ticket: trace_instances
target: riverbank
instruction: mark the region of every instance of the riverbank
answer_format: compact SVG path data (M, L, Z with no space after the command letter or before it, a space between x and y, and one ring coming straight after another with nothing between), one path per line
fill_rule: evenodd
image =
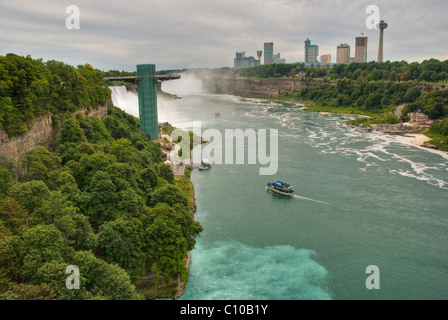
M379 118L385 114L369 113L361 112L361 110L353 108L345 107L341 107L321 106L314 102L310 101L306 101L292 100L288 101L282 100L277 101L287 102L300 105L302 106L303 110L310 112L319 113L319 114L328 115L338 114L343 115L358 116L361 118L370 118L365 121L371 121ZM429 148L438 150L443 151L448 151L441 147L442 144L436 142L441 139L436 140L428 135L424 134L428 132L428 128L423 134L421 131L409 133L410 135L400 136L400 141L404 143L416 146ZM376 130L376 132L380 132L386 134L380 130ZM377 126L381 126L381 124L374 124ZM346 123L349 125L353 125L355 124Z

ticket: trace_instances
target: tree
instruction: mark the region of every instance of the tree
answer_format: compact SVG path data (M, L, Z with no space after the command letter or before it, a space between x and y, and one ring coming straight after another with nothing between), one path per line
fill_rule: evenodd
M41 146L37 146L30 152L24 157L23 163L26 169L25 180L27 181L36 180L40 180L44 182L49 188L52 188L59 173L58 171L60 168L61 159L54 154L49 152L45 147Z
M365 105L366 109L374 110L375 109L380 109L382 108L381 103L382 96L380 93L374 92L376 93L371 93L368 97L365 102Z
M131 217L137 217L139 214L139 210L141 199L136 192L131 188L127 189L119 193L119 198L117 206L118 215L122 217L130 218Z
M9 299L18 300L40 300L38 301L47 300L53 300L57 297L54 291L48 284L44 283L37 285L25 284L27 283L21 283L21 284L14 286L7 296L5 296Z
M78 144L84 142L88 142L84 131L75 117L71 117L66 119L63 126L59 132L57 136L57 141L58 145L66 143L73 143Z
M179 278L183 282L188 282L188 273L186 268L184 259L186 258L187 247L187 241L183 236L181 226L168 219L161 217L156 217L154 221L146 230L147 241L151 248L155 258L154 262L151 267L151 271L155 273L155 282L157 282L159 277L162 276L169 280Z
M395 71L391 71L393 72L390 72L389 80L394 82L397 81L397 72Z
M447 136L448 136L448 118L446 118L442 120L437 122L432 125L430 130L435 133L441 134Z
M185 195L180 189L173 185L168 185L164 187L156 190L151 194L150 199L150 204L153 206L159 203L165 203L171 206L173 206L178 203L188 208L188 201Z
M122 138L117 140L113 142L111 147L110 150L110 154L114 155L117 159L117 161L125 163L132 163L135 157L135 149L130 141L127 139Z
M22 245L22 241L19 236L13 235L7 227L0 223L0 290L0 294L12 288L13 284L12 277L18 274L19 270L22 266L22 259L20 252Z
M36 221L38 220L42 223L54 225L64 234L66 238L73 247L78 250L85 249L93 249L96 244L96 237L90 224L87 218L79 212L78 208L73 206L71 202L59 191L54 191L51 194L49 199L44 201L42 207L35 212Z
M117 265L108 263L101 259L97 258L90 252L82 251L74 253L74 262L82 272L84 278L83 282L87 290L92 294L94 299L99 298L114 300L128 300L141 299L141 297L135 293L135 287L131 282L130 275Z
M28 182L14 184L10 189L10 196L13 198L21 205L31 214L37 209L41 207L44 200L49 198L50 192L48 188L43 181L30 181Z
M406 102L410 103L415 102L420 95L421 94L420 90L419 90L415 87L410 87L406 92L406 93L403 98L403 101Z
M143 251L144 245L144 234L143 225L140 220L133 218L129 220L124 220L120 218L119 219L105 223L101 227L98 236L98 245L101 251L101 256L106 262L115 263L124 269L131 275L131 279L135 280L144 275L146 259L148 254Z
M48 261L43 264L37 271L32 280L31 283L35 285L46 284L49 286L54 293L55 299L62 300L79 300L88 299L92 296L87 290L85 286L85 279L82 273L80 273L80 278L79 280L80 288L75 290L67 289L66 282L68 275L66 272L67 267L70 265L62 261Z
M0 200L0 219L3 223L13 234L18 235L25 229L31 227L33 223L33 219L28 213L15 199L11 198L7 198L3 200Z
M158 176L156 172L153 168L145 168L140 172L140 176L142 180L143 184L141 187L142 190L145 191L152 189L153 189L157 186L157 182Z
M154 222L157 217L162 218L165 220L170 221L181 227L183 236L187 242L187 250L192 250L196 243L195 239L200 233L203 229L199 222L195 221L192 216L188 208L180 204L176 204L172 207L171 207L165 203L158 203L154 208L150 208L145 214L142 218L145 227L149 227Z
M86 187L90 185L93 177L99 171L105 171L108 166L116 162L116 158L112 155L101 152L98 152L91 155L83 154L79 161L78 169L76 174L76 178L78 182L78 185L81 190L85 190Z
M6 196L7 195L9 190L12 185L12 179L11 172L0 165L0 199Z
M98 171L93 177L88 188L82 196L81 201L85 210L90 216L91 220L100 224L115 219L115 210L118 199L116 192L115 186L110 177L109 174L103 171Z
M158 169L158 176L162 178L163 178L170 183L174 183L174 176L171 170L170 166L163 164L159 164Z
M63 262L62 251L65 245L64 236L54 225L39 225L24 231L22 237L23 241L22 252L24 257L23 264L24 275L30 280L35 279L37 271L47 262L56 261Z
M73 203L77 203L79 201L80 193L81 195L80 190L79 190L75 179L70 173L66 171L62 171L56 179L55 184L56 182L56 190L59 190L67 199Z

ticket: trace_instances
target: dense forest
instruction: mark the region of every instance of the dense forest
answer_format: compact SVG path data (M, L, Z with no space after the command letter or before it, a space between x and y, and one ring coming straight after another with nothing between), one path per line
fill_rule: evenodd
M53 151L39 145L18 162L10 159L0 159L0 299L140 299L157 297L157 291L140 290L138 280L144 276L151 278L151 286L155 287L162 282L188 281L188 272L185 262L187 252L195 246L195 239L203 229L193 218L191 209L194 205L188 175L180 180L175 180L170 168L164 164L159 144L152 142L147 134L140 132L138 119L109 104L107 117L102 121L97 118L68 112L81 105L90 106L105 102L100 79L85 78L99 72L88 66L73 68L56 61L44 63L38 60L10 55L2 58L17 75L41 70L32 76L10 80L3 74L1 98L10 103L11 116L27 108L20 103L29 103L33 110L18 122L11 121L15 117L2 119L9 129L20 123L25 126L27 120L44 112L59 112L59 127ZM66 286L66 268L71 265L78 266L81 276L79 290L68 290ZM37 91L36 83L52 78L52 84L46 83L44 91ZM67 80L73 76L70 86L57 87L62 78ZM73 92L78 92L76 103L71 100ZM53 96L48 90L60 90ZM67 102L58 107L56 101ZM84 83L80 89L74 84ZM57 76L51 70L60 70ZM173 288L166 296L173 295ZM9 70L9 78L15 78ZM88 85L96 83L98 87ZM19 92L25 95L15 96Z
M13 54L9 54L0 57L0 128L4 129L10 137L17 136L28 131L29 122L38 116L49 113L56 114L64 112L72 112L80 108L93 109L100 105L105 105L110 96L110 90L104 85L102 72L87 64L75 68L62 62L52 60L44 63L41 59L34 59L29 56L23 57Z

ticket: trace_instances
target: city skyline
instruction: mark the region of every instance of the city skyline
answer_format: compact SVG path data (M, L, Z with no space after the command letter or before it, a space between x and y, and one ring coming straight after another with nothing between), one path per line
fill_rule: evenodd
M362 33L369 38L367 61L377 61L379 30L366 28L366 20L369 16L365 9L372 3L322 0L313 2L299 1L257 1L249 0L242 2L231 0L224 2L197 0L185 2L173 0L162 2L136 0L130 5L117 0L91 2L81 0L76 3L80 10L80 30L68 30L65 25L68 14L64 13L69 4L45 0L21 0L14 2L1 2L0 7L0 55L11 53L47 60L55 59L73 65L89 63L96 68L104 70L116 69L133 71L137 63L155 63L158 70L203 67L232 67L234 54L241 48L255 56L265 42L274 42L276 52L281 52L288 63L304 61L303 41L308 38L318 45L321 53L336 57L337 44L348 42L354 48L354 39ZM448 44L440 40L448 37L448 23L441 14L448 11L448 2L441 0L434 0L429 4L413 0L396 2L376 1L375 5L380 9L380 18L390 24L384 39L384 61L421 61L432 58L443 60L448 59Z

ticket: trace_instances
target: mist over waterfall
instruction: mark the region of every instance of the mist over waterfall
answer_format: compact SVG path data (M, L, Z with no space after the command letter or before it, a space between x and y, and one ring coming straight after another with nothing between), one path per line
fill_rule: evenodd
M139 117L139 112L138 97L137 93L131 91L127 91L126 86L110 86L112 93L111 97L113 104L128 113L136 117Z
M191 73L186 72L181 74L181 78L178 80L167 81L162 83L162 90L166 92L171 94L175 94L182 97L183 96L191 94L199 94L203 92L202 85L202 80L198 79L195 75Z

